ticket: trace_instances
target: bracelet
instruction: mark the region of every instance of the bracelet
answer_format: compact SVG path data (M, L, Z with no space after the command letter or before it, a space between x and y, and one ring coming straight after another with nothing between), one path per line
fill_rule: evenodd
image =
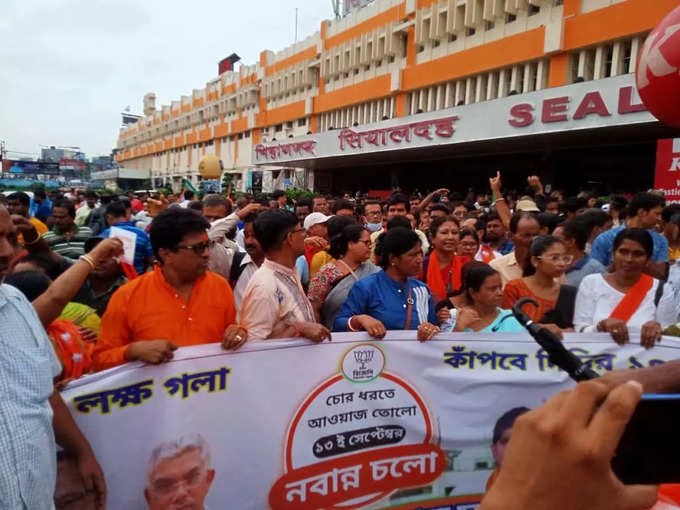
M505 198L501 196L502 197L497 198L495 201L495 202L504 201L505 201Z
M358 332L359 330L354 328L351 323L352 319L356 316L352 316L348 321L347 325L347 329L352 332Z
M79 260L82 260L86 262L90 265L92 270L95 269L96 264L95 263L93 259L89 256L90 255L84 254L79 257Z

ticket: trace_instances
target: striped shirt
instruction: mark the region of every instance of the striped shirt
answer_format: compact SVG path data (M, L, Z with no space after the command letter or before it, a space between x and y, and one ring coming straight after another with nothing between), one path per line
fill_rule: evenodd
M46 241L50 248L58 254L65 257L76 259L85 253L84 248L85 241L94 235L89 227L73 225L73 230L68 232L63 232L56 227L43 235L43 239Z

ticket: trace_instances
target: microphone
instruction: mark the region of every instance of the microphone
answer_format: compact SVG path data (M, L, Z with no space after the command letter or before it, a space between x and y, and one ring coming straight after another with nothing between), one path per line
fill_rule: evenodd
M538 303L531 298L522 298L516 302L512 309L513 314L520 324L525 327L530 334L539 345L544 348L548 355L550 362L567 372L571 378L578 382L599 377L599 374L583 363L580 359L567 349L557 337L549 330L533 322L521 309L525 304L530 303L534 306L539 307Z

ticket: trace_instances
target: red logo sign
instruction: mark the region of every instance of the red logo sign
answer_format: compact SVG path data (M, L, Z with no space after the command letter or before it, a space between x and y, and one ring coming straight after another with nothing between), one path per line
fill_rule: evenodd
M674 139L663 139L658 141L657 148L657 157L655 173L655 189L663 190L666 198L666 202L680 202L680 138Z
M680 94L680 6L672 11L664 19L650 34L646 40L640 54L637 69L637 86L643 101L652 114L665 123L671 126L680 127L680 102L677 98Z

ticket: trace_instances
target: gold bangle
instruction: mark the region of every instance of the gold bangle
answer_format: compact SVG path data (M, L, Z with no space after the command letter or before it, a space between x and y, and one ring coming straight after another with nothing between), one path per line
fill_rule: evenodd
M92 270L95 269L96 265L93 259L89 255L85 254L84 254L79 257L79 260L82 260L86 262L90 265Z

